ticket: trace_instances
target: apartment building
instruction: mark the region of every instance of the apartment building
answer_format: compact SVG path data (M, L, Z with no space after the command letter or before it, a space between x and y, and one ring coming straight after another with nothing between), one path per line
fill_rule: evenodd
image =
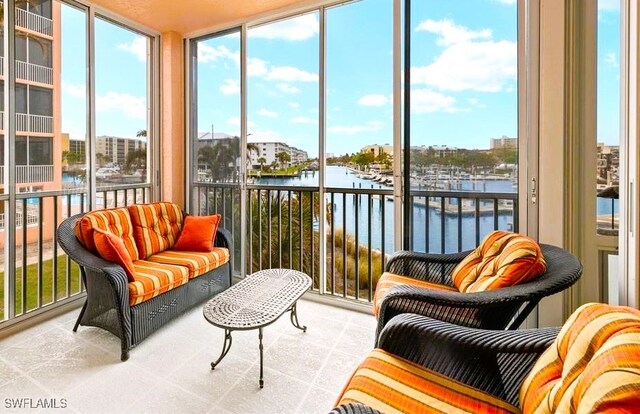
M389 144L380 145L376 144L372 145L369 145L364 147L359 151L362 153L372 153L375 157L379 157L382 153L388 154L389 156L393 156L393 146Z
M289 163L294 164L298 164L308 160L308 153L305 151L281 142L254 142L256 150L252 151L249 151L250 162L253 168L260 168L259 158L264 158L263 165L269 165L274 162L278 162L277 154L281 152L286 152L290 157Z
M496 138L491 138L490 143L490 150L499 149L517 149L517 138L511 138L504 135L502 137Z
M15 67L16 77L15 94L16 116L16 182L24 188L32 191L53 189L59 187L61 179L61 160L54 156L59 148L60 124L54 121L59 110L60 71L55 69L60 61L59 40L54 35L59 29L59 7L54 7L51 0L34 0L16 5L15 16L17 33L15 39ZM2 46L0 61L0 89L3 95L0 104L3 116L0 120L0 132L4 149L4 47ZM0 170L0 178L4 179L4 166ZM4 153L0 162L4 164Z
M106 136L98 136L96 139L96 153L100 163L105 164L124 165L127 159L128 154L137 151L141 151L146 152L147 144L146 140L142 140L137 138Z

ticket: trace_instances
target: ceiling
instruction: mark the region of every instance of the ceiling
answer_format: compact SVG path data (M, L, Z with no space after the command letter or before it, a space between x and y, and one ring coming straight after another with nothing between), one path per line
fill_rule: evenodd
M206 29L224 26L231 24L237 24L264 16L271 13L275 14L293 8L302 7L319 2L315 0L93 0L92 4L109 11L161 33L173 31L183 34L200 32Z

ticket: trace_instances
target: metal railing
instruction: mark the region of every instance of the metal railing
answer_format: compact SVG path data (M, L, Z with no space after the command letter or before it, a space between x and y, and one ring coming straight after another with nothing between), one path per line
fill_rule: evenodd
M51 85L53 84L53 70L52 68L35 64L21 61L16 61L16 75L17 79L25 80L35 82Z
M15 165L16 173L16 182L20 184L26 183L52 182L54 178L54 165ZM4 181L5 166L0 166L0 184Z
M20 132L43 133L53 133L53 117L49 116L37 115L20 113L16 113L16 130Z
M51 19L39 15L20 8L16 7L15 12L15 22L16 26L48 36L53 36L53 24Z
M325 233L326 283L324 290L328 295L370 302L378 279L390 254L394 252L393 191L388 189L325 188L325 199L321 203L318 187L269 186L247 185L247 232L245 265L247 273L270 267L287 267L300 270L313 277L313 289L319 290L320 231ZM458 192L425 190L411 192L413 215L411 237L413 250L433 253L461 251L474 248L486 234L495 229L518 231L517 193ZM224 184L194 183L194 214L222 214L224 226L239 240L240 219L239 214L240 193L237 185ZM320 207L326 210L326 223L319 223ZM236 272L241 259L236 248Z
M58 226L65 218L86 211L88 200L87 189L79 189L16 194L16 239L15 246L8 246L15 250L16 261L15 272L9 271L15 278L13 292L6 291L3 295L14 295L14 307L10 313L0 305L0 322L10 315L16 318L45 307L75 299L85 291L81 280L78 266L66 256L55 241ZM97 189L97 208L108 207L122 207L135 203L141 203L149 201L151 185L146 183L132 186L102 187ZM0 234L9 223L6 214L0 214ZM0 251L0 265L5 266L4 247ZM4 283L5 271L0 268L0 283ZM23 217L26 217L26 227L23 227Z

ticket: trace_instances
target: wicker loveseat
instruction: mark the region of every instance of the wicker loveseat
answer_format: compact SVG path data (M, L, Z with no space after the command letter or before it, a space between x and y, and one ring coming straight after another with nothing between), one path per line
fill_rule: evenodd
M83 283L86 287L87 297L74 328L75 332L79 325L101 327L119 337L121 341L121 360L126 361L129 356L129 350L166 323L186 310L231 286L232 256L233 247L230 235L226 230L219 228L215 234L213 251L208 253L198 252L172 251L181 230L186 217L176 205L169 203L154 203L85 213L73 216L63 221L57 230L57 241L70 258L80 266ZM120 265L102 258L98 253L95 246L87 242L93 231L97 232L110 231L130 243L125 243L137 260L133 261L134 277ZM136 215L136 208L147 216L143 218L144 226L136 226L136 220L131 221L132 212ZM130 242L134 229L138 232L136 243ZM146 247L139 242L147 243Z

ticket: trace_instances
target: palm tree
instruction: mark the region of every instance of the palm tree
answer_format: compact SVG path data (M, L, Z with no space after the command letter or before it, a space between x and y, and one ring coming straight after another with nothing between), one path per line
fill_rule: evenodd
M228 182L233 180L237 165L239 150L239 137L231 137L233 138L216 140L210 145L203 146L198 151L198 163L206 165L210 171L211 177L214 182Z
M146 129L144 130L140 130L136 133L136 137L147 137L147 131Z
M278 153L277 152L276 156L281 168L284 168L286 165L291 159L290 155L285 151L282 151Z
M260 165L260 170L263 171L263 167L266 162L266 159L263 157L261 157L257 159L257 161Z

